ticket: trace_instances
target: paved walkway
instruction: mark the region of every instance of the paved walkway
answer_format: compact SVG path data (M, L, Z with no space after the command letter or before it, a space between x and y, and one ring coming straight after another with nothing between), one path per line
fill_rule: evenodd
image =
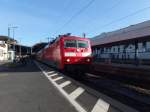
M51 83L50 84L47 78L46 78L36 66L33 62L31 62L26 65L18 66L14 68L9 69L8 67L6 71L5 72L5 68L3 71L0 71L0 112L76 112L75 108L67 101Z

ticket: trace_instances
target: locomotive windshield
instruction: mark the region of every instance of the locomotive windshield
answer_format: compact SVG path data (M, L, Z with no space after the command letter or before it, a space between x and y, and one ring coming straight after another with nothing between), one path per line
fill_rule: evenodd
M88 46L88 41L83 41L79 40L77 41L78 45L77 44L78 48L87 48Z
M65 40L65 48L85 48L90 47L88 45L88 41L78 40Z
M77 47L76 40L65 40L65 48L76 48Z

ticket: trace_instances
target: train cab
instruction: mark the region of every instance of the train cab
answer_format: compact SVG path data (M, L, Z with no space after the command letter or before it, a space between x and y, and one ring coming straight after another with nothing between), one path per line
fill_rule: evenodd
M85 70L92 62L92 58L91 54L92 54L90 42L90 40L86 38L74 37L64 37L62 38L63 56L63 64L65 68L70 70L73 69L75 70L84 68Z

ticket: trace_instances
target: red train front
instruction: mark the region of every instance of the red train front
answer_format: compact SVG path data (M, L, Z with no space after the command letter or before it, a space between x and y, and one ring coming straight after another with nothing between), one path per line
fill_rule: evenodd
M90 40L86 38L74 37L76 36L61 35L63 36L61 36L55 40L55 42L46 46L41 52L43 54L41 58L43 62L44 61L46 63L56 67L57 68L61 70L74 71L84 71L85 69L87 70L92 61L91 50Z

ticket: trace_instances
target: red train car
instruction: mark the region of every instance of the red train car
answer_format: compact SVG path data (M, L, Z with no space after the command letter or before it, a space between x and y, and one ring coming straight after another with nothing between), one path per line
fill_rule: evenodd
M92 61L92 58L91 53L92 55L90 40L86 38L74 37L76 36L74 36L63 35L58 37L53 43L48 45L42 50L38 53L38 58L46 63L55 67L59 69L59 70L76 71L84 71L85 69L87 70Z

